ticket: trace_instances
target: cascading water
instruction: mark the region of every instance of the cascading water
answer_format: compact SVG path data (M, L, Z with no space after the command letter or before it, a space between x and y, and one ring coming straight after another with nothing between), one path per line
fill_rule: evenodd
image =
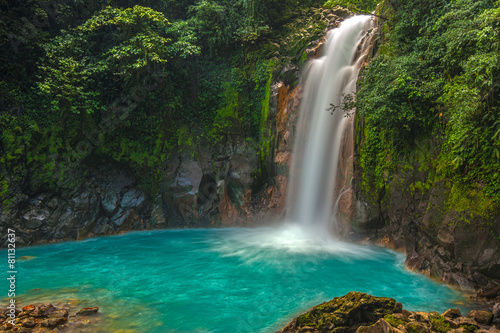
M298 123L292 162L290 187L288 193L288 220L300 226L305 230L319 238L329 237L334 226L331 221L336 215L335 183L336 183L342 135L346 124L348 120L340 110L332 113L327 111L332 104L338 106L342 101L342 95L354 92L360 66L366 53L367 43L364 37L372 25L372 18L368 16L355 16L345 21L336 29L331 30L328 34L323 57L309 62L305 78L304 96L301 103L300 116Z

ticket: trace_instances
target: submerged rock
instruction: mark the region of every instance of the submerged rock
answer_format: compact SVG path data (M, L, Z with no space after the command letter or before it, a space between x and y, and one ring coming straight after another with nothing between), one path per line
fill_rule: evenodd
M83 308L76 313L78 315L90 315L97 314L97 313L99 309L98 307L90 307L88 308Z

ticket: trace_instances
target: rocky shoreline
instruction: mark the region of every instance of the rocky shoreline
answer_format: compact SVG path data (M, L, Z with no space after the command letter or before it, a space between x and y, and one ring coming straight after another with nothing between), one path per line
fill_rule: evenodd
M441 314L437 312L416 312L403 309L402 304L391 298L378 297L358 292L351 292L346 295L321 304L311 309L307 312L295 318L287 325L275 333L314 333L318 332L345 333L465 333L473 332L482 333L500 332L500 303L495 303L490 311L480 310L471 310L465 317L458 308L448 310Z
M31 304L23 307L22 310L17 309L0 309L0 332L37 333L70 332L95 332L95 327L101 319L98 314L99 307L93 307L83 308L77 311L75 308L65 305L59 305L55 306L50 303L41 303L39 304Z

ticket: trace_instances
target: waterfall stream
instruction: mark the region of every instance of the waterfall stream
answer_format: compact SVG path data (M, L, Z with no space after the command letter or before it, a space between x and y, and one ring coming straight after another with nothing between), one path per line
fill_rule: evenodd
M356 16L346 20L337 28L328 33L322 57L310 61L306 68L304 94L301 105L293 154L288 195L288 220L301 227L318 238L330 237L335 227L335 219L339 194L335 191L343 131L349 120L342 111L327 112L331 105L339 106L342 101L342 94L354 93L360 65L365 57L368 44L365 40L366 33L372 26L372 18L368 16Z

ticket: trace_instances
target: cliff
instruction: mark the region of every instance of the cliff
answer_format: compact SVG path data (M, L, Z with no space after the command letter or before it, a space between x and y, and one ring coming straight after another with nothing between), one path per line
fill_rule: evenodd
M401 3L397 1L383 1L378 8L379 30L370 64L363 70L358 83L354 141L354 196L347 207L348 223L343 224L343 234L348 238L380 244L407 253L406 264L408 268L469 291L479 290L494 298L500 273L500 221L497 177L500 170L494 147L499 143L491 130L499 126L490 116L498 115L498 100L493 89L482 96L490 102L475 103L478 80L498 79L494 73L487 79L478 77L479 64L472 74L472 61L488 54L499 54L495 45L477 43L478 35L496 21L479 21L492 13L492 3L484 2L473 8L461 0L448 7L440 3L429 12L424 1ZM460 53L447 38L473 27L474 31ZM465 109L465 101L470 101L469 108Z
M267 67L262 77L254 62L232 64L235 71L244 66L245 75L250 75L252 93L234 90L230 85L242 83L233 78L224 78L221 105L209 131L192 125L191 131L183 124L172 138L165 138L162 131L155 133L158 137L154 151L141 151L140 132L135 133L135 142L124 137L123 131L134 136L133 117L143 100L130 100L117 110L123 112L95 122L84 121L85 126L90 126L76 144L68 142L63 146L58 132L48 132L34 125L34 130L8 127L3 136L7 159L2 159L2 202L0 230L15 227L19 245L82 239L89 237L115 234L133 230L144 230L160 228L195 228L261 225L283 214L295 123L301 96L300 71L307 59L317 56L325 32L337 25L348 12L342 9L309 8L300 11L280 32L278 42L266 41L261 43L272 50L265 63ZM260 116L250 120L258 127L258 134L250 135L247 130L249 124L244 112L251 107ZM146 90L152 94L164 83L163 78ZM110 150L112 138L122 140L117 151ZM254 51L254 56L262 57L261 50Z

